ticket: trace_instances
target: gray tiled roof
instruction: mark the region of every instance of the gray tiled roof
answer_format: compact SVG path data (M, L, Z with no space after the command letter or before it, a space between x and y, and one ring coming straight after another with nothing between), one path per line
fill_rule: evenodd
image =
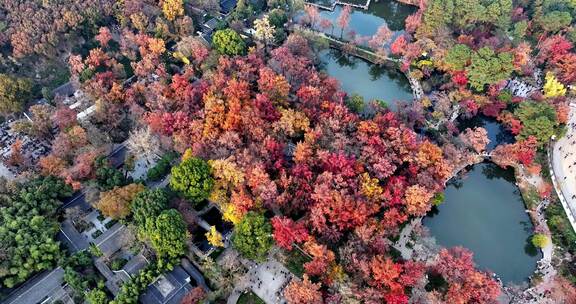
M165 273L152 284L148 286L145 292L139 298L140 302L146 304L179 304L184 296L195 287L190 284L190 277L186 271L180 266L175 266L173 270ZM171 289L165 294L162 293L161 288L163 287L168 287Z

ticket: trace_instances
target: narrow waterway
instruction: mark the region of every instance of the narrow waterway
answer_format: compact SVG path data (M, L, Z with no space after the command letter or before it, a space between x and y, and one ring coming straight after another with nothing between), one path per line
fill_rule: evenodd
M363 97L366 102L373 100L382 100L392 109L396 109L396 101L411 102L413 98L409 83L404 74L392 68L376 65L359 58L347 55L343 55L341 51L332 49L321 52L320 57L323 64L321 67L329 75L339 80L343 89L348 95L357 94Z
M428 227L439 244L444 247L462 246L471 250L474 254L474 260L481 269L492 271L500 277L504 283L521 283L527 280L536 268L536 263L541 257L541 253L529 242L533 232L533 226L527 214L518 188L515 184L515 180L512 170L505 170L491 163L482 163L474 166L463 178L457 177L450 180L445 191L445 201L431 212L423 220L423 224Z

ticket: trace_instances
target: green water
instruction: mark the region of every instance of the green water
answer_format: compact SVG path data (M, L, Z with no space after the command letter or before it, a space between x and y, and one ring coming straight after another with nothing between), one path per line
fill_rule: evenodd
M450 181L445 192L446 197L445 202L423 219L423 223L430 231L440 245L445 247L462 246L471 250L474 254L474 260L481 269L492 271L498 275L504 283L522 283L533 273L536 267L536 263L541 257L541 253L529 243L533 230L533 226L527 214L518 188L515 184L515 179L511 170L504 170L491 163L483 163L474 166L463 178L455 178Z
M391 0L381 0L377 2L372 1L367 11L355 8L351 14L348 28L344 30L344 35L352 29L356 34L364 36L371 36L375 34L377 30L382 24L386 24L390 30L397 32L403 31L405 26L405 19L410 15L416 11L415 7L410 6ZM339 28L336 21L342 10L342 5L337 5L333 11L320 10L321 17L332 21L334 28L330 28L325 32L332 33L336 36L340 36L341 28Z
M396 109L396 101L410 102L413 98L409 83L405 75L394 69L376 65L356 57L343 55L342 52L332 49L321 52L320 57L323 64L321 67L326 73L340 81L342 88L347 94L351 95L355 93L363 97L366 102L376 99L385 101L391 109Z

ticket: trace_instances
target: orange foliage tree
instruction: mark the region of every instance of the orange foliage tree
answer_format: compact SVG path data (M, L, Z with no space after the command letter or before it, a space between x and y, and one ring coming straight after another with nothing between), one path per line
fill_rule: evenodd
M136 195L146 188L140 184L130 184L122 187L116 187L111 190L100 193L100 200L96 203L95 207L102 212L103 215L116 219L124 218L130 214L130 206L132 201Z
M289 304L323 304L322 295L320 291L320 284L314 283L311 282L306 274L304 274L302 281L293 280L288 284L284 290L284 296Z

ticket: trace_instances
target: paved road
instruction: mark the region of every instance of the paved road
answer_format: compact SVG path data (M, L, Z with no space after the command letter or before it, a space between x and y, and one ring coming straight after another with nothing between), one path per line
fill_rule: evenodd
M561 200L562 204L574 230L576 231L576 104L571 104L569 118L566 135L555 142L552 148L551 158L554 186L560 189L558 194Z
M79 252L88 248L89 244L85 237L75 229L71 221L70 220L66 220L61 223L60 227L60 231L57 236L58 239L70 249L71 253Z
M235 282L235 287L227 300L227 304L236 304L240 296L245 292L251 290L267 304L287 304L282 292L286 286L295 276L282 264L273 257L276 247L270 251L268 259L260 264L247 259L241 258L242 264L247 267L249 271L238 281Z
M8 304L33 304L42 302L47 295L49 295L60 288L63 284L64 270L59 267L53 270L45 272L30 280L20 289L11 294L9 298L3 303Z

